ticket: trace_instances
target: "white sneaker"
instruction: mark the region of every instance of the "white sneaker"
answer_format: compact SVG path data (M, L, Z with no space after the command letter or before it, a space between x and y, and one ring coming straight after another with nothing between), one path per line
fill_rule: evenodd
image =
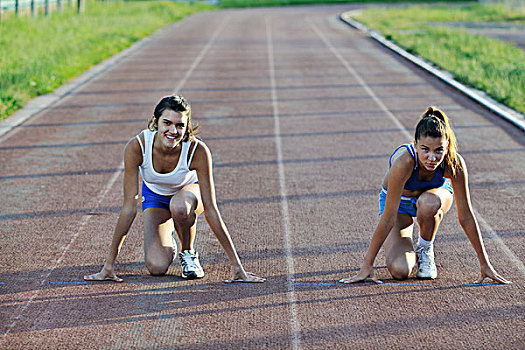
M422 279L435 279L437 276L437 270L434 259L433 245L426 247L417 246L415 251L417 255L417 278Z
M197 251L192 255L190 250L185 250L179 253L179 259L181 263L182 268L182 272L181 274L182 278L189 279L195 279L204 277L204 272L200 264Z

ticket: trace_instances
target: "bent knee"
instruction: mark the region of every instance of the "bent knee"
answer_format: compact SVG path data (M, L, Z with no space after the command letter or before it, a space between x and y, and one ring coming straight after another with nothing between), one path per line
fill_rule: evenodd
M166 264L165 262L146 260L146 266L148 270L151 275L156 276L165 275L168 269L170 264Z
M409 270L407 266L390 266L389 265L388 270L394 279L399 280L405 280L410 276L411 270Z
M174 202L170 204L170 211L173 218L175 220L178 222L184 222L191 221L195 220L196 216L195 211L190 204L182 202Z
M389 270L393 278L397 280L403 280L407 279L410 275L410 273L412 272L405 268L390 268Z
M387 262L387 267L393 278L398 280L402 280L407 279L410 275L415 264L415 256L411 256L414 254L404 257L400 257L392 261Z
M442 205L441 200L437 195L427 193L423 193L417 201L417 213L418 217L434 217L442 213L441 209Z
M171 209L170 207L172 217L177 221L187 221L191 216L187 208L183 207L172 207Z

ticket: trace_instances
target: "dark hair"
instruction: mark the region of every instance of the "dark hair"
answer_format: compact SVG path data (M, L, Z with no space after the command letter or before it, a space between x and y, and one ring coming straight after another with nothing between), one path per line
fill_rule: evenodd
M421 117L416 127L415 134L415 139L416 143L421 137L429 137L446 138L448 142L447 152L445 156L445 163L450 167L453 176L459 164L456 154L457 154L457 144L455 135L450 126L448 118L444 112L435 107L430 106Z
M189 103L183 96L174 94L175 95L166 96L161 99L156 106L154 110L153 115L150 119L148 123L148 129L153 131L158 129L158 121L161 116L167 108L168 109L188 116L187 126L185 134L183 137L183 141L193 140L198 133L197 130L200 127L197 125L193 126L191 115L191 107Z

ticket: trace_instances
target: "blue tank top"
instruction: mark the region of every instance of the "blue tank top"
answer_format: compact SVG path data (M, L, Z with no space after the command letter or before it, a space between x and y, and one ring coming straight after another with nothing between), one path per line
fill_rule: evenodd
M414 160L415 164L414 168L410 177L405 184L404 189L409 190L415 190L437 188L442 187L446 180L444 176L444 162L441 163L435 171L433 176L431 180L427 181L423 181L419 180L419 169L418 164L417 155L414 148L412 143L408 143L400 146L395 149L389 160L389 165L391 168L391 162L394 155L400 148L405 147L408 151Z

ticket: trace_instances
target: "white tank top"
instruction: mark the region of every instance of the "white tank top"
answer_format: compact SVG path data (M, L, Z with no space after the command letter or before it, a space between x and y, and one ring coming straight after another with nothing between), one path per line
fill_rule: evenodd
M155 135L158 131L152 131L147 129L140 133L144 135L144 141L145 145L143 146L140 138L140 134L136 136L142 150L143 161L139 168L140 173L145 184L150 190L157 194L165 196L169 196L173 195L183 187L189 184L198 182L196 171L188 169L199 141L195 139L195 145L188 161L188 153L191 143L190 141L181 142L182 148L178 162L174 170L169 173L159 173L154 170L152 158L152 148Z

